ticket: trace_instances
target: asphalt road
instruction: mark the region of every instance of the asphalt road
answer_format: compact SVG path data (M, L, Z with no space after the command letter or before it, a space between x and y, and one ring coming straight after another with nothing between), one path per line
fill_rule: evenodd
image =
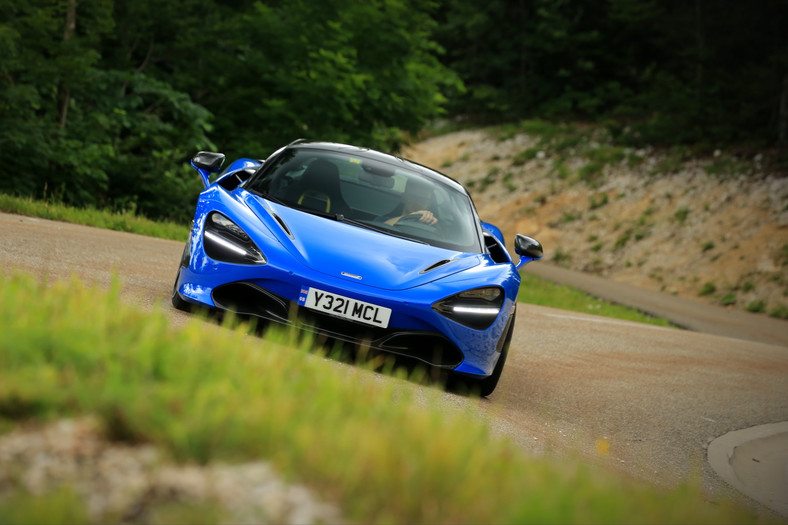
M706 447L711 440L734 430L788 421L788 351L786 323L774 325L775 332L767 338L748 337L746 333L708 333L651 326L524 304L519 306L516 329L508 362L496 392L486 400L477 401L453 394L441 394L447 409L470 407L489 420L494 430L508 436L530 453L579 454L641 480L669 488L694 477L700 478L709 499L730 498L744 501L768 516L775 517L761 505L741 495L716 474L706 459ZM19 269L51 281L76 275L86 281L107 287L116 275L124 286L123 297L145 308L167 307L175 324L182 324L188 316L169 307L169 295L182 248L182 243L14 215L0 214L0 263L6 272ZM712 327L732 324L724 314L716 319L706 311L703 322ZM691 327L698 319L678 305L682 325ZM667 305L677 298L659 293L657 299ZM526 273L533 270L539 262L526 266Z

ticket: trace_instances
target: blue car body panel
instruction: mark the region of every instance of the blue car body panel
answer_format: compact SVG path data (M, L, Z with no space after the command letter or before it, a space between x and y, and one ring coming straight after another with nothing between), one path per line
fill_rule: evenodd
M240 159L232 163L212 184L201 171L207 186L198 199L193 226L174 288L178 298L188 303L221 309L233 309L283 323L293 322L285 314L303 308L305 291L312 288L390 309L391 313L387 329L371 333L372 341L385 351L420 358L419 336L431 343L446 341L447 353L458 357L438 362L428 356L430 345L425 345L423 361L463 374L484 377L492 373L501 354L501 347L509 329L520 284L520 276L503 245L502 232L492 225L478 221L480 234L486 228L499 242L505 261L495 261L487 250L471 253L420 243L364 228L335 219L308 213L247 190L242 183L230 183L235 176L244 181L261 165L260 161ZM206 222L215 211L221 213L247 234L265 257L265 264L240 264L219 261L207 255L205 245ZM461 292L489 286L500 287L504 295L500 311L487 328L478 330L451 319L434 307L436 303ZM343 338L345 329L357 326L347 320L337 320L342 329L330 329L328 333ZM236 305L231 298L239 294L244 297ZM411 348L405 349L403 344L391 341L408 341ZM359 325L361 332L371 328ZM351 333L345 340L355 341Z

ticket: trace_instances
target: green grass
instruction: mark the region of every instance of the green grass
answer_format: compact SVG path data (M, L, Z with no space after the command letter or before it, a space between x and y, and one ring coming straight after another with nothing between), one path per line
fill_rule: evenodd
M564 454L531 458L509 441L495 438L484 420L474 417L473 403L465 410L448 410L436 401L444 394L435 388L416 399L412 382L399 380L381 381L363 366L339 366L308 351L308 345L294 346L286 331L261 338L247 335L243 325L232 331L195 318L182 328L172 328L167 311L142 312L122 302L117 283L109 291L84 286L78 279L44 284L27 275L0 276L0 433L24 424L86 414L97 417L108 439L155 446L175 462L195 464L268 460L289 479L308 485L326 500L337 503L350 523L756 523L750 511L729 502L706 503L697 480L668 491L637 483L599 465ZM6 478L0 498L0 523L85 522L78 499L68 491L39 495L27 493L17 478Z
M667 319L651 316L632 308L608 302L566 285L557 284L526 272L522 274L522 282L518 297L518 301L536 305L592 314L661 326L673 326Z
M74 491L67 487L64 487L42 495L34 495L29 493L15 494L13 499L0 499L0 522L10 524L21 525L25 524L36 525L69 525L89 523L86 505L75 495Z
M60 203L16 197L0 193L0 211L11 213L91 226L186 242L189 229L188 224L178 224L170 222L159 222L135 215L132 211L116 212L91 208L77 208Z

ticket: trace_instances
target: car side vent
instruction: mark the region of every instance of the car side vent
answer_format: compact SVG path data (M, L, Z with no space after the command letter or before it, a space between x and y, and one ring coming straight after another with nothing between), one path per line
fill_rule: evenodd
M272 215L280 226L288 236L292 239L294 238L291 232L286 224L283 219L273 212Z
M422 270L420 273L421 274L427 273L442 266L451 262L451 260L447 259L443 260L441 260Z

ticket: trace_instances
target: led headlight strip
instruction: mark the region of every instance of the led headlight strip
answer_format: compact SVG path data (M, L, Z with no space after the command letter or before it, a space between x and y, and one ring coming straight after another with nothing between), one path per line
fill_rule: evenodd
M205 252L209 257L218 261L237 264L254 265L265 264L267 261L261 250L241 228L221 213L212 211L207 217L204 230L203 241Z
M434 303L432 307L441 314L448 318L465 326L478 330L485 330L491 326L500 312L504 298L504 291L498 287L484 287L465 291L448 297Z

